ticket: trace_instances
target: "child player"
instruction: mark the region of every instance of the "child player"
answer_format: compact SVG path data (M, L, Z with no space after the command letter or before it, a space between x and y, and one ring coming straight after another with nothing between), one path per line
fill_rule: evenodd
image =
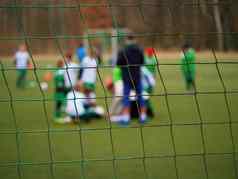
M25 44L21 44L19 47L19 48L15 55L14 60L16 67L17 71L17 75L16 86L18 88L25 88L26 82L27 69L29 64L30 64L29 61L30 57L27 51Z
M97 68L96 53L95 49L93 47L89 49L89 54L83 60L80 67L83 69L82 75L80 80L83 85L85 96L86 94L87 100L87 105L90 106L94 106L96 105L96 101L95 99L96 97L95 92L95 88L97 72Z
M125 47L120 50L118 54L117 62L117 66L121 69L123 85L123 110L120 122L123 124L128 124L130 121L130 107L131 107L129 98L131 89L135 89L137 97L138 97L138 102L140 110L140 114L139 121L141 123L145 123L147 120L146 108L144 99L142 97L142 91L141 70L141 66L144 65L144 53L136 42L133 35L129 34L126 40L126 44Z
M107 85L108 88L112 93L113 94L112 103L110 106L109 111L110 116L119 115L121 113L122 109L123 105L122 107L123 88L123 82L122 80L121 69L117 66L113 68L113 75L111 83L112 83L111 88L108 85L109 83L110 85L110 80L108 80Z
M57 68L59 68L55 71L54 75L55 93L55 122L59 122L60 123L63 111L64 105L65 105L66 95L66 91L64 77L64 70L62 69L64 65L64 64L63 60L58 60L57 64Z
M145 61L146 67L155 77L156 70L157 60L155 55L155 51L154 48L146 48L145 51Z
M85 58L87 53L86 54L86 49L83 44L84 43L80 43L78 48L76 49L76 53L78 60L79 64L81 64L82 60ZM80 79L81 76L83 71L83 70L81 67L78 75Z
M73 61L72 57L72 53L68 52L68 54L67 52L65 56L66 58L66 63L64 67L64 76L66 91L71 91L74 86L76 85L78 78L79 70L80 68L78 64L74 62Z
M104 112L103 108L99 107L90 107L86 108L85 105L87 101L86 102L86 97L84 93L82 92L83 90L82 84L81 82L77 82L74 88L74 90L70 91L67 95L67 99L66 112L68 115L65 119L65 121L69 122L67 121L79 122L79 119L88 121L89 120L92 118L99 118L103 117L104 113Z
M112 103L110 106L109 113L111 117L112 118L110 118L112 122L120 122L120 115L123 107L122 104L123 86L121 70L118 66L113 69L113 76L112 81L109 77L106 81L106 86L109 91L113 94ZM153 117L153 109L151 105L150 104L149 95L150 91L154 88L155 84L155 80L153 75L146 67L142 67L141 69L142 77L142 83L143 93L141 94L146 95L142 97L144 98L147 109L147 114L151 117ZM131 107L130 115L133 116L137 116L138 111L137 106L137 105ZM131 95L130 100L131 102L135 101L134 96L136 95L135 94ZM130 92L135 92L133 91L132 91Z
M182 71L186 84L187 91L195 88L195 50L189 45L191 44L186 44L182 47L182 51L181 66Z

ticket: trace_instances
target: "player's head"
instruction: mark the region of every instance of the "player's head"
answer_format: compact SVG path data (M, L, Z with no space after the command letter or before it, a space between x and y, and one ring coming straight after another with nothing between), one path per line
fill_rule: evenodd
M94 89L95 86L91 84L86 83L82 83L82 92L83 90L84 94L89 95L90 93L95 91L95 87Z
M57 62L57 67L61 68L62 67L64 66L64 61L61 59L60 58Z
M79 92L83 90L83 85L81 81L78 81L74 87L74 90Z
M135 43L136 39L135 41L135 36L131 33L133 32L129 32L126 37L126 42L127 44L134 43Z
M82 42L81 42L77 45L81 48L84 46Z
M26 51L26 49L27 49L25 44L20 44L19 46L19 50L22 51Z
M109 91L112 93L113 93L114 87L112 78L109 76L105 79L105 83L104 81L106 87L108 90Z
M67 52L65 55L67 61L72 61L72 53L71 52Z
M91 47L88 49L88 53L91 58L96 58L96 53L97 55L96 51L96 48L95 47Z
M155 51L154 48L150 47L148 48L147 49L146 47L145 52L148 57L151 57L155 55Z
M185 51L187 51L190 47L191 49L191 44L188 42L184 43L184 45L182 46L182 50Z

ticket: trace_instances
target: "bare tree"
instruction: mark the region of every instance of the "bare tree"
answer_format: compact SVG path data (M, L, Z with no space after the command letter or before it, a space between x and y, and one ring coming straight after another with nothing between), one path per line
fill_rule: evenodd
M207 16L207 9L206 0L199 0L199 2L201 9L203 15Z
M224 44L223 33L223 29L221 20L221 16L219 6L219 0L213 0L214 5L213 7L213 11L215 23L217 31L218 48L218 50L224 50Z

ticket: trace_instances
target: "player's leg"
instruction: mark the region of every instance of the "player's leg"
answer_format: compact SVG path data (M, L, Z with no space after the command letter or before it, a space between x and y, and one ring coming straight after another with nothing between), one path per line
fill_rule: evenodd
M112 99L112 104L110 105L109 114L112 115L120 115L122 112L123 106L122 102L123 96L123 83L121 80L114 83L114 95Z
M104 116L104 112L103 108L99 107L91 107L87 109L86 109L84 113L80 115L79 114L79 118L83 120L88 121L91 119L99 119L103 117Z
M80 80L82 76L83 72L83 68L80 68L79 71L78 76L78 80Z
M122 111L122 98L118 96L114 96L112 99L112 104L110 105L109 112L110 115L120 115Z
M135 83L135 88L138 101L138 104L140 108L140 122L142 123L146 122L147 118L146 111L146 106L145 101L142 95L142 86L141 81L137 81L139 82Z
M20 88L21 82L21 72L18 68L17 72L16 85L17 88Z
M183 74L185 81L186 89L189 90L190 88L190 74L188 72L184 71L183 70Z
M194 81L191 73L188 73L186 76L186 86L187 90L189 90L194 89L195 85L194 87Z
M18 71L17 69L17 74L18 72L17 77L16 86L19 88L24 88L25 86L26 74L26 70L24 69L19 69Z
M150 99L148 99L147 101L146 99L146 103L145 101L147 110L146 112L149 117L153 118L154 116L154 110L152 105L151 104Z
M55 102L55 117L57 118L61 117L61 108L63 103L62 102L62 101L57 99Z
M121 119L122 119L121 122L124 123L128 123L130 120L130 101L129 96L131 89L131 84L127 83L128 82L123 82L123 97L122 101L123 103L123 107Z
M27 71L28 70L24 69L22 71L22 83L23 89L26 85L26 81Z
M54 115L55 119L54 117L54 122L62 124L71 122L73 120L69 117L67 117L63 118L62 115L62 109L63 103L64 101L60 99L56 99L55 102L55 110Z
M191 84L191 82L188 76L186 79L186 89L189 90L190 90Z

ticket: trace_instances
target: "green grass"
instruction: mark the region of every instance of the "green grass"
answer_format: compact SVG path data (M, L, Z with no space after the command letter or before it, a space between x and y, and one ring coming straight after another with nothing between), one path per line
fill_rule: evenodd
M136 120L127 129L114 124L111 127L107 120L95 120L88 124L84 123L77 125L57 125L52 122L54 105L53 96L53 84L50 84L45 103L38 87L18 91L15 86L15 70L4 71L13 99L13 105L19 132L16 140L16 130L8 92L1 72L0 76L0 179L14 179L19 177L18 168L23 179L50 179L52 173L56 179L75 178L96 179L112 179L115 174L118 179L145 178L144 165L149 178L176 179L176 168L180 179L201 179L206 178L206 165L209 179L235 179L235 167L238 168L238 93L227 94L231 118L226 107L226 100L223 93L211 94L200 94L196 96L188 94L180 95L186 92L179 65L161 65L160 69L168 94L168 106L166 100L160 77L157 73L157 86L153 94L160 94L151 98L156 114L155 118L147 125L140 127ZM199 92L223 92L223 87L218 75L216 65L197 65L197 88ZM218 67L221 73L227 91L238 90L238 64L219 64ZM98 80L97 96L105 96L103 89ZM104 77L110 73L110 69L100 69L100 74ZM35 80L35 74L31 70L28 74L28 80ZM45 71L37 69L36 73L41 80ZM45 61L37 64L43 67L53 62ZM96 101L106 108L105 99ZM234 166L233 146L236 153L236 166ZM4 61L4 68L11 67L10 63ZM234 141L234 147L231 138L231 127L233 133ZM17 166L18 158L22 165ZM200 125L200 116L204 125ZM48 120L44 110L45 104ZM169 63L165 59L160 62ZM110 99L106 100L110 106ZM86 129L79 132L79 128ZM168 112L169 107L171 118ZM232 120L231 126L228 123ZM205 148L205 155L202 154ZM49 128L51 132L47 133ZM173 144L174 139L175 151ZM176 167L175 161L176 154Z

